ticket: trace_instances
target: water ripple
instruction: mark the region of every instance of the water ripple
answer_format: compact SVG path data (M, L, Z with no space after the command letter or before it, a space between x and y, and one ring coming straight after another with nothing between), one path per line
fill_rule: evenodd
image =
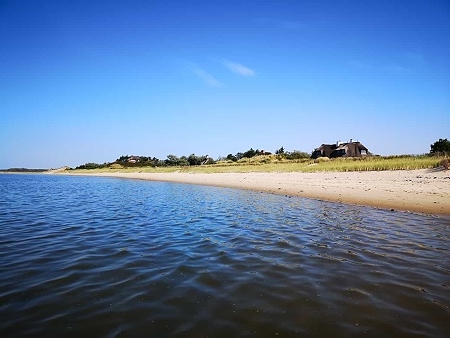
M261 336L284 335L333 336L372 335L445 337L450 331L450 219L403 213L228 189L175 184L99 178L67 177L47 175L0 175L0 333L4 336L82 336Z

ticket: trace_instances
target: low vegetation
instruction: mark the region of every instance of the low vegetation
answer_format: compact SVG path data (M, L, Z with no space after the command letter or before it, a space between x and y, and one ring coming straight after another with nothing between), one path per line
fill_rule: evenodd
M155 157L121 155L115 162L100 164L88 163L75 168L76 170L109 171L156 172L201 172L205 173L232 172L306 172L329 171L373 171L427 169L441 167L448 170L449 164L447 156L450 151L450 142L445 139L441 139L430 146L430 153L421 155L379 156L347 157L334 158L322 157L312 160L309 153L294 150L291 152L287 151L282 147L273 153L251 148L247 151L234 154L229 154L225 157L214 160L207 155L200 156L192 155L178 157L174 155L168 155L166 160L161 160Z
M38 169L20 168L10 168L8 169L0 170L0 172L13 173L40 173L45 172L49 169Z
M196 166L163 166L157 167L153 166L125 166L115 163L90 171L97 172L110 172L115 171L128 172L154 172L152 173L175 172L212 173L241 172L307 172L330 171L373 171L427 169L445 167L444 162L448 164L448 160L440 156L421 155L415 156L410 155L382 157L378 156L355 158L336 158L332 159L324 158L320 158L315 160L305 159L289 160L272 155L265 155L254 158L244 158L238 161L223 160L217 161L213 164Z

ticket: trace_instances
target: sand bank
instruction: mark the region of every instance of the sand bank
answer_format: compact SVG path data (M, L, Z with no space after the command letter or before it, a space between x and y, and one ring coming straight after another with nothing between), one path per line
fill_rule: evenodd
M432 214L450 215L450 171L436 170L419 170L405 171L356 172L284 173L216 173L212 174L198 173L125 173L115 172L111 173L77 174L78 175L89 175L172 182L235 188L252 190L271 193L304 197L337 202L377 207L381 208Z

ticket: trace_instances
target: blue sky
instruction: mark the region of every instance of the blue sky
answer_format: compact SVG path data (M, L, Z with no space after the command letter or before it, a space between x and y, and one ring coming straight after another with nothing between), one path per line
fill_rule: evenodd
M253 148L274 151L282 146L288 150L311 151L320 144L357 139L374 153L383 155L427 153L431 144L440 138L450 138L450 1L247 1L243 0L213 1L19 1L0 0L0 168L18 167L45 168L67 165L74 167L83 163L112 161L122 155L146 155L165 159L168 154L224 156Z

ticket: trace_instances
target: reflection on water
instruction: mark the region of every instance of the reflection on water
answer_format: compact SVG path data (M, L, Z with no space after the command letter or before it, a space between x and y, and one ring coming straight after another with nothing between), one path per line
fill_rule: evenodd
M40 335L153 336L271 336L275 335L346 336L361 334L399 336L446 336L450 331L450 219L395 212L229 189L115 179L29 175L0 175L0 333L4 336Z

